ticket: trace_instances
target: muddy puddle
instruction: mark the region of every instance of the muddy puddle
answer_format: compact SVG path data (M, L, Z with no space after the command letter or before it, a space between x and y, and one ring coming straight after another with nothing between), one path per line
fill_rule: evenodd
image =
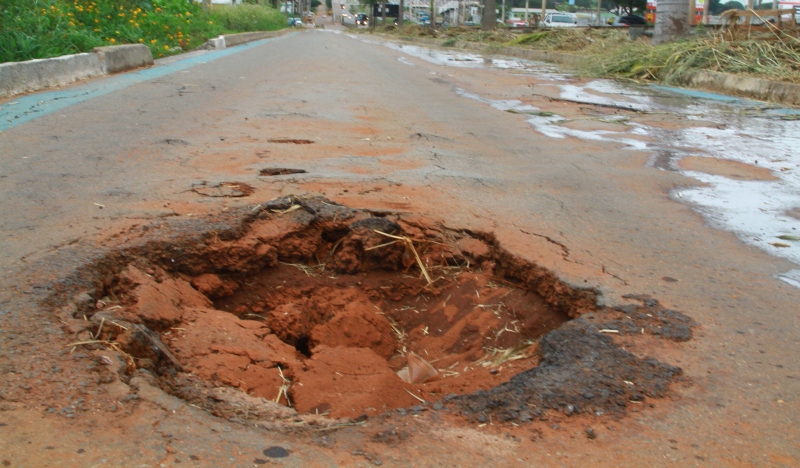
M322 198L285 197L213 219L142 232L137 243L121 246L62 282L56 311L65 327L74 333L76 345L93 350L125 381L144 374L166 391L212 413L236 421L256 421L285 428L328 426L344 419L357 422L387 412L446 410L481 423L487 420L528 422L554 411L569 414L624 414L628 405L667 394L668 385L682 374L679 368L628 353L612 337L690 340L693 322L681 313L664 309L651 297L631 297L631 305L614 309L599 307L595 289L566 284L548 270L506 252L490 234L452 229L415 216L354 210Z
M519 100L497 100L455 87L456 95L481 102L499 111L521 114L535 131L546 137L558 139L570 138L618 143L622 148L651 152L648 165L658 170L675 171L702 182L702 186L675 189L672 194L674 200L690 204L713 227L733 232L745 243L758 247L768 253L800 264L800 220L791 214L800 207L800 156L796 150L800 141L800 111L734 97L664 86L625 85L609 80L581 80L559 71L552 65L528 60L498 57L487 57L455 50L439 50L419 46L375 41L373 42L435 65L456 68L481 68L527 76L536 81L529 95ZM544 111L528 102L542 97L592 106L580 109L586 116L578 119ZM792 270L776 277L797 287L800 270ZM666 124L655 117L661 114L673 115L672 122ZM701 158L723 162L698 163ZM401 57L403 63L413 66L413 62ZM680 163L690 157L691 163ZM354 39L370 42L358 36ZM594 123L581 125L584 120Z

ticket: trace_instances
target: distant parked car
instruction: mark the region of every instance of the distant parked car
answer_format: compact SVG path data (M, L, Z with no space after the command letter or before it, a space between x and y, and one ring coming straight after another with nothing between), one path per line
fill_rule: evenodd
M644 17L636 15L628 15L618 16L612 21L611 25L614 26L628 27L631 26L645 26L647 23Z
M364 13L360 13L356 15L356 25L361 26L368 26L369 22L368 16Z
M513 19L506 20L506 24L510 27L523 27L527 26L527 24L523 19L515 18L511 18Z
M570 14L564 13L551 13L546 15L542 23L543 27L559 28L560 27L577 27L577 19L573 18Z

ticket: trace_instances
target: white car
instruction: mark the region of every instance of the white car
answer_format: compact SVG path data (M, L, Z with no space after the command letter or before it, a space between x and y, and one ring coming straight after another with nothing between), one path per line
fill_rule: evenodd
M577 27L577 19L571 15L567 13L551 13L546 15L542 24L543 27L557 28L564 27Z

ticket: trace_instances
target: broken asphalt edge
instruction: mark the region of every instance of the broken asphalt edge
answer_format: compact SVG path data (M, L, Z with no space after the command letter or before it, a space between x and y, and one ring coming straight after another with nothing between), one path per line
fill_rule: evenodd
M678 83L684 86L771 102L795 106L800 106L800 84L785 82L779 82L750 76L703 70L684 72L677 79ZM552 62L575 67L584 62L587 58L580 55L553 51L524 49L468 42L458 44L457 48L472 50L482 53L496 54L537 61ZM398 38L403 41L421 43L443 47L441 39L417 38ZM390 36L384 37L388 39L394 39Z
M90 52L45 59L38 59L21 62L0 63L0 97L11 96L69 84L74 82L96 77L109 75L143 67L152 66L154 62L151 50L145 44L127 44L117 46L97 47ZM223 49L262 39L279 36L288 30L279 30L223 35L209 40L199 49Z

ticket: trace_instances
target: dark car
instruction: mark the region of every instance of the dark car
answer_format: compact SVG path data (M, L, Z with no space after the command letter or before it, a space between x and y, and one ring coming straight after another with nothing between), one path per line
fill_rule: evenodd
M367 15L363 13L359 13L356 17L356 25L365 26L367 26L369 21Z
M621 26L625 27L632 26L644 26L648 23L646 21L643 17L636 15L623 15L615 18L611 24L613 26Z

